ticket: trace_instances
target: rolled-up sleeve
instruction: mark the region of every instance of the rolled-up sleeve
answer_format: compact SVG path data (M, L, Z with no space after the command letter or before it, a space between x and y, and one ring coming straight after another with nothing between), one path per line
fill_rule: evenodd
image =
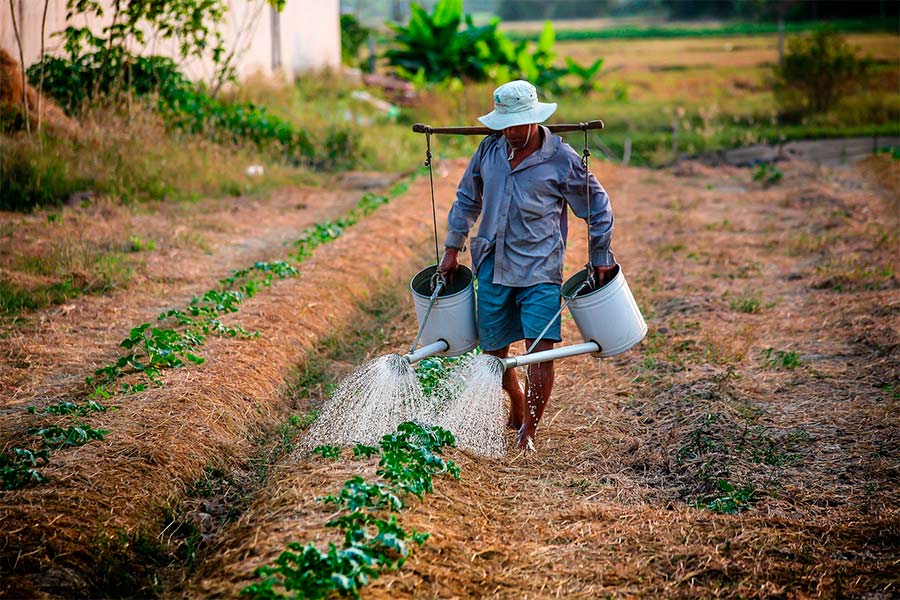
M484 140L471 159L461 179L457 189L456 199L448 214L448 231L445 241L445 247L464 248L469 232L480 214L482 209L483 193L483 181L480 173L483 149L485 145Z
M596 266L611 266L615 264L615 258L611 248L611 242L614 225L614 219L609 196L593 174L589 172L588 179L588 187L590 203L591 263ZM579 156L573 151L570 156L570 167L564 181L561 182L561 188L569 205L577 217L587 220L588 214L585 190L585 169Z

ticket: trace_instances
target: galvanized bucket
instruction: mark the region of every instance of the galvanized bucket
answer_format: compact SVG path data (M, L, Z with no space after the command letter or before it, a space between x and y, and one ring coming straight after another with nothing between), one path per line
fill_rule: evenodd
M440 292L424 327L421 338L421 346L427 346L440 340L447 342L449 348L441 355L446 356L458 356L475 348L478 344L473 273L468 267L461 264L456 272L452 283L448 282ZM432 281L438 265L432 265L417 273L410 282L418 323L420 328L427 312L433 290Z
M646 336L647 326L621 270L617 264L615 277L601 288L592 291L587 288L579 294L574 295L587 277L587 270L583 269L566 281L562 287L562 294L569 302L569 307L578 328L585 342L595 341L602 350L593 356L608 357L623 353L638 343Z

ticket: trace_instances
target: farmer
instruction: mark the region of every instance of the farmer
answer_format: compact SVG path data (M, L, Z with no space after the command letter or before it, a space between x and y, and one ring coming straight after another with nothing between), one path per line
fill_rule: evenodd
M557 104L538 102L535 86L519 79L500 86L494 93L494 110L478 120L496 133L483 139L458 185L457 197L448 215L449 227L439 271L451 279L458 266L458 254L465 251L467 235L480 214L479 234L468 241L478 285L477 321L481 347L486 354L507 358L511 344L524 338L527 349L559 310L567 227L567 205L581 219L588 219L585 191L585 170L578 152L540 124L555 112ZM505 371L502 383L512 402L507 427L518 431L518 447L533 452L535 432L551 393L554 379L554 364L550 361L529 366L524 396L513 368ZM588 176L591 207L591 262L596 283L602 284L612 277L615 261L610 245L614 217L607 194L592 173ZM535 353L550 349L560 340L560 319L556 319L534 349Z

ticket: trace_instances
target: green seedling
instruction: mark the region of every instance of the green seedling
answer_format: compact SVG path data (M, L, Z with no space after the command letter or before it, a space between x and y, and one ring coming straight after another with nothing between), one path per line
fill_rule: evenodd
M109 409L100 403L94 400L88 400L86 404L79 404L78 402L62 400L49 405L41 409L33 406L27 408L28 413L41 416L46 416L50 415L59 416L69 415L82 417L94 412L105 412Z
M757 167L752 176L753 181L760 182L766 187L776 184L781 181L784 175L775 165L768 163L762 163Z
M97 429L82 423L77 423L66 428L55 425L29 428L28 433L38 437L42 446L46 449L58 450L62 448L82 446L93 440L102 441L109 432L103 429Z
M331 598L337 595L358 598L361 588L385 571L400 568L409 556L411 544L423 545L429 534L403 528L398 522L395 513L384 518L377 513L393 513L406 507L404 495L411 493L421 498L424 493L432 490L431 476L440 473L448 473L459 478L459 469L450 461L445 461L440 455L443 447L454 444L453 436L445 430L409 422L400 425L395 432L383 437L378 448L361 445L354 447L354 457L369 457L381 452L382 458L378 473L388 483L366 482L360 475L347 480L339 493L319 498L320 502L331 504L339 509L339 514L325 524L344 533L343 548L331 543L324 551L311 544L291 543L273 564L258 568L256 574L262 580L243 589L242 594L258 599L298 597L311 598ZM324 450L332 454L334 447L320 446Z
M0 454L0 482L3 490L9 490L21 488L31 483L42 483L47 480L38 469L45 466L49 461L49 450L34 451L20 448L13 448L11 454Z
M704 508L720 514L734 514L749 509L752 502L755 496L755 490L750 486L746 486L741 488L737 488L726 480L722 479L718 483L720 491L722 495L714 498L710 498L697 504L697 508Z
M316 447L312 451L312 455L318 455L326 459L335 459L339 458L341 454L341 450L339 447L328 445L321 445Z
M319 501L352 511L358 511L366 508L375 510L384 509L395 511L402 510L406 506L393 487L378 483L368 483L359 475L345 482L341 491L336 495L329 495L322 497Z
M367 459L378 455L380 451L378 447L363 445L364 444L359 444L353 448L353 454L354 458L363 459Z
M798 353L791 351L773 350L775 349L770 347L762 351L761 354L764 357L766 366L784 369L794 369L800 367L802 364Z

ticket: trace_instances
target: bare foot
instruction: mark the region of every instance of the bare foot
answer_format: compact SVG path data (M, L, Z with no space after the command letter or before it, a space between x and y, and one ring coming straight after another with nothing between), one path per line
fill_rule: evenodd
M527 425L523 425L519 430L517 440L517 447L522 450L528 452L535 452L536 450L534 443L535 431L534 427L528 427Z

